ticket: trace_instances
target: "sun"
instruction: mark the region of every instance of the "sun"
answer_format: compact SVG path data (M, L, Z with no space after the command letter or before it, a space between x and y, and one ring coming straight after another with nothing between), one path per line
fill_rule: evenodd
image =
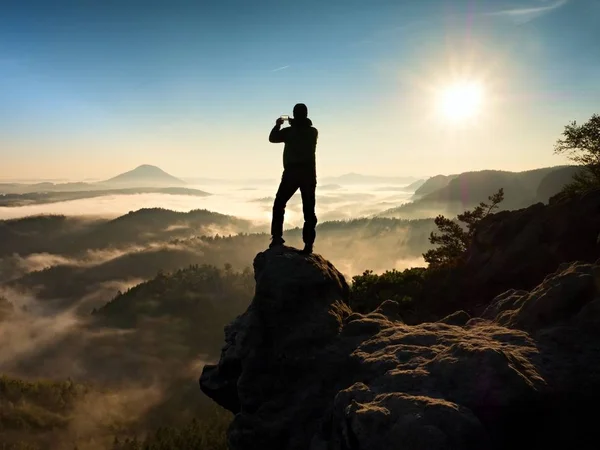
M447 119L458 122L477 116L481 111L483 99L483 89L480 83L473 81L460 81L449 85L439 91L437 98L437 106L440 113Z

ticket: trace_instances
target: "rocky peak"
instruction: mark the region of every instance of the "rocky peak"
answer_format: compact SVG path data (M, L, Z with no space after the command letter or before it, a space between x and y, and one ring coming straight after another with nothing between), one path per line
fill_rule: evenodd
M257 254L254 263L256 286L255 296L247 311L225 328L225 343L218 366L205 366L200 382L202 390L215 401L236 414L229 436L232 448L282 448L271 444L288 441L287 436L315 433L318 422L314 420L327 405L330 384L335 384L344 363L336 345L345 317L350 315L348 304L349 288L342 274L330 263L317 255L302 255L295 249L284 247Z
M576 197L557 196L551 199L548 205L540 203L521 210L500 212L487 217L479 225L469 252L464 270L465 281L460 289L474 300L482 301L486 304L495 296L510 289L531 289L541 283L548 274L554 272L561 264L576 261L592 263L600 257L599 233L600 229L600 189Z
M218 365L205 366L199 383L204 392L235 415L228 434L231 450L272 448L288 450L421 449L590 448L585 443L593 433L593 419L586 411L600 393L599 264L574 264L562 266L531 291L513 291L497 296L482 317L472 318L460 312L438 322L409 326L402 322L396 302L386 301L374 312L364 315L352 312L347 305L348 284L333 265L318 255L304 255L290 248L260 252L254 262L257 292L247 311L225 328L225 344Z

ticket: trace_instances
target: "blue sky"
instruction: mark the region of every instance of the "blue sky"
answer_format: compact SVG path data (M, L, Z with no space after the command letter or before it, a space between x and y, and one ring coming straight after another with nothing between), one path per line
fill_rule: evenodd
M281 169L281 148L268 143L267 135L276 117L291 112L294 102L306 102L319 133L318 162L321 175L334 175L352 171L372 174L425 175L491 168L517 170L565 163L551 151L566 122L587 120L600 103L600 0L447 0L393 1L369 0L249 1L245 0L189 1L3 0L0 9L0 178L104 178L144 163L155 164L178 176L277 177ZM458 124L433 115L439 92L454 81L477 79L483 87L483 100L476 120Z

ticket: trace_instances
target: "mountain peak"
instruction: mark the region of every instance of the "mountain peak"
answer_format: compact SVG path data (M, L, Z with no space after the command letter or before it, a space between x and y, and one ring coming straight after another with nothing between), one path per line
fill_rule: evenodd
M155 165L143 164L132 170L135 171L153 171L163 173L167 173Z
M109 184L132 187L171 187L182 186L186 184L185 182L169 174L160 168L159 167L147 164L143 164L134 169L116 176L102 183L105 184Z

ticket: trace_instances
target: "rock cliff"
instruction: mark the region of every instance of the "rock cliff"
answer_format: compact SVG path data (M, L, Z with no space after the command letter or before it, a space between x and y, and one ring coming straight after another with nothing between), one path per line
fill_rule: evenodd
M546 205L541 203L519 210L498 212L487 217L479 223L472 242L460 264L445 273L430 273L423 293L416 298L418 311L415 317L406 316L409 323L437 320L458 310L463 310L474 316L480 316L495 297L509 290L532 290L541 283L548 274L553 273L564 263L575 261L592 263L600 257L600 189L575 197L556 196Z
M472 244L468 251L463 277L462 292L474 300L486 304L495 296L509 289L531 289L540 284L546 275L555 271L562 263L574 261L593 262L600 256L599 234L600 230L600 189L585 195L564 199L560 195L550 199L548 206L540 203L521 210L513 211L503 211L492 215L480 222Z
M260 252L254 262L256 294L248 310L225 329L225 344L218 364L205 366L199 382L204 393L235 414L228 436L231 450L262 449L301 450L435 449L596 448L593 412L600 390L600 262L563 264L531 290L510 290L495 297L481 316L473 319L461 311L437 322L410 326L402 322L396 302L386 301L374 312L364 315L352 312L348 306L348 284L334 266L318 255L303 255L290 248Z

